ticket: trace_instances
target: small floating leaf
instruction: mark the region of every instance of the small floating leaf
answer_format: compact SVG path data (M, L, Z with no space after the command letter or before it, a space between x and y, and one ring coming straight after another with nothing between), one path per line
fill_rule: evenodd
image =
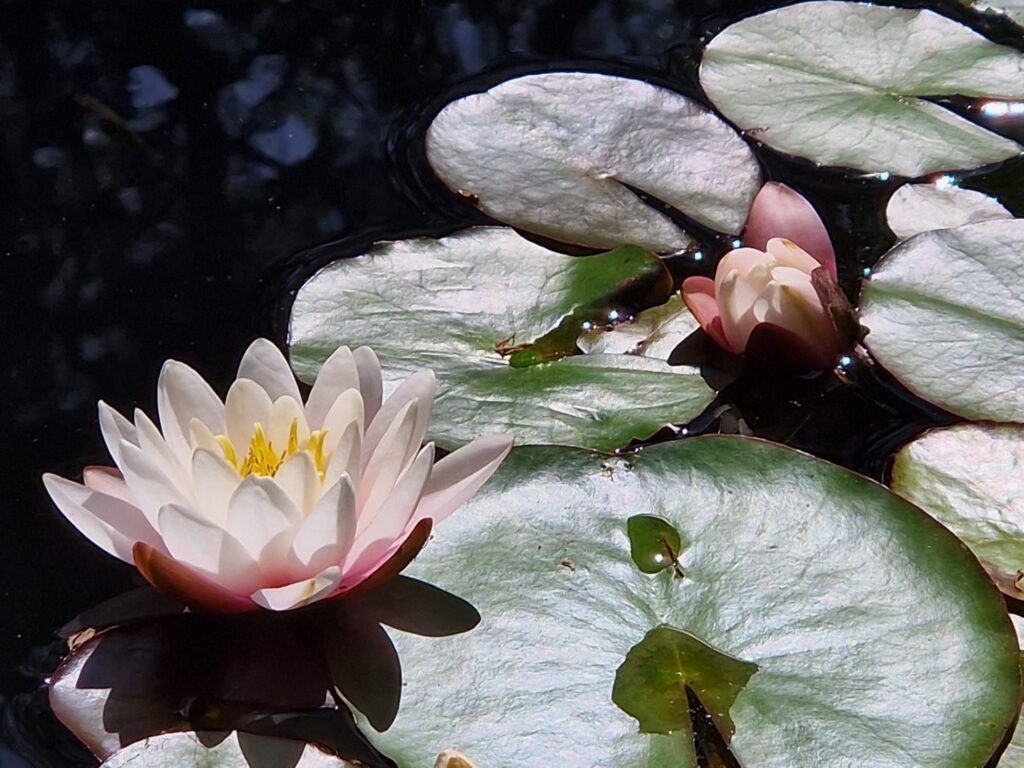
M669 568L678 567L677 560L682 550L682 542L679 532L672 524L662 517L647 514L630 517L627 522L627 530L631 547L631 557L641 571L648 574L658 573Z
M1012 219L1013 215L995 199L983 193L953 185L949 186L934 184L906 184L897 189L890 199L886 209L886 217L889 228L901 241L925 231L960 227L969 224L998 219Z
M1024 98L1024 55L1010 47L995 44L964 25L932 12L828 0L799 3L740 20L715 37L706 48L700 70L701 83L713 103L748 135L780 151L809 159L820 164L914 177L941 170L968 169L1010 158L1022 152L1021 146L959 116L935 103L938 96Z
M661 211L646 204L634 189L674 207L705 226L727 233L739 233L760 182L760 171L751 150L732 128L697 102L675 92L638 80L595 73L555 72L520 77L450 103L438 114L427 133L427 157L435 171L452 190L473 198L482 211L504 223L560 241L604 248L630 243L659 252L677 251L694 243L692 237Z
M736 731L729 712L738 695L758 669L757 665L733 657L711 646L692 634L667 625L662 625L650 631L643 640L632 648L617 671L612 696L614 703L639 721L641 732L667 734L687 726L691 717L688 690L697 696L727 742Z
M989 221L957 228L925 232L899 244L883 257L861 290L861 323L870 331L865 341L873 356L903 384L920 397L965 418L1001 421L1024 421L1024 289L1024 220Z

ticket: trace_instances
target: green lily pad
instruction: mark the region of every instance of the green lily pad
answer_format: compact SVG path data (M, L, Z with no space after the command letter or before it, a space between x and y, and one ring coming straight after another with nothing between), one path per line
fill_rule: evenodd
M550 72L516 78L449 104L437 116L426 133L427 157L435 172L452 190L474 201L484 212L501 222L560 241L605 248L632 243L661 253L679 250L694 244L693 238L664 213L646 204L633 190L638 190L673 207L706 226L727 233L738 233L760 184L760 169L749 147L732 128L699 103L673 91L639 80L596 73Z
M787 767L980 768L992 756L1017 713L1019 688L1017 641L999 595L977 562L948 530L888 489L855 474L784 447L745 438L714 436L655 445L634 456L611 459L580 450L554 447L517 448L483 491L445 523L409 571L471 599L484 618L478 628L460 637L426 642L396 632L395 641L406 671L402 710L387 733L369 735L378 748L404 768L428 765L441 747L454 745L482 766L526 766L550 760L565 768L677 768L688 764L686 734L648 736L611 700L616 671L633 647L658 625L671 624L723 652L759 667L728 711L736 728L729 747L745 768ZM681 557L687 578L640 573L630 555L626 519L635 512L664 516L690 544Z
M354 768L354 765L296 741L233 732L228 734L211 734L179 733L159 735L131 744L102 763L103 768L282 768Z
M1024 220L996 220L956 228L926 232L899 244L881 259L871 277L863 285L860 310L862 324L870 330L865 342L876 359L907 387L921 397L953 413L975 420L1024 421L1024 308Z
M907 184L898 188L890 199L886 209L886 217L889 228L901 241L923 232L939 229L953 228L991 220L1012 219L1013 215L994 198L981 192L943 183L929 184Z
M935 103L935 96L1024 98L1024 55L1010 47L995 44L969 28L933 12L828 0L799 3L738 21L709 42L700 69L701 84L714 104L749 136L781 151L825 165L913 177L943 170L974 168L1021 154L1021 146L959 116Z
M630 540L631 556L634 562L641 571L648 574L658 573L669 568L678 568L678 559L684 547L679 532L663 517L652 515L636 515L627 520L627 532Z
M695 369L636 355L607 354L579 355L519 369L501 356L524 344L565 350L560 330L568 317L584 331L587 325L578 308L601 306L600 292L608 291L607 325L633 317L653 295L658 303L667 299L666 286L647 260L636 258L632 268L647 290L638 299L619 256L570 257L531 243L507 228L476 228L438 240L425 238L382 244L366 255L338 261L316 274L299 292L293 308L290 337L292 362L300 376L311 381L323 360L339 345L371 345L382 360L387 389L418 368L433 367L441 379L428 437L449 449L486 432L512 432L519 443L557 443L609 450L656 432L663 424L688 422L709 404L714 395Z
M1024 425L964 424L932 431L908 444L897 455L893 468L892 489L919 506L952 530L980 558L1012 576L1024 568Z

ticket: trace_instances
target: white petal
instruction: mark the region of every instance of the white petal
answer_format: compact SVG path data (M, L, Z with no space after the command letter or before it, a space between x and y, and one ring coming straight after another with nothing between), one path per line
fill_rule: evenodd
M285 395L300 403L301 397L296 380L288 363L281 351L269 340L261 338L255 340L244 353L238 371L237 378L249 379L259 384L274 401Z
M223 456L223 449L217 441L214 434L205 423L194 417L189 424L189 439L191 451L195 451L201 448L216 454Z
M161 508L158 515L159 529L170 556L210 577L213 581L231 591L241 594L248 594L259 586L260 578L258 566L238 540L222 528L182 506L170 504Z
M798 269L808 275L822 265L802 248L791 240L784 238L773 238L767 241L766 252L776 260L777 264Z
M323 447L325 455L330 455L335 451L341 440L350 426L356 425L361 438L364 427L364 406L361 395L357 390L350 389L343 392L336 400L329 410L325 418L321 429L326 432Z
M129 420L101 400L98 404L98 413L101 432L109 454L115 463L119 463L120 441L125 440L138 446L138 439L135 427Z
M301 581L281 587L262 589L252 593L250 597L257 604L269 610L281 611L299 608L330 596L340 584L342 570L337 566L332 566L319 573L315 578Z
M390 494L373 507L365 506L360 509L358 524L358 542L353 548L358 549L360 545L382 539L397 540L406 529L417 507L434 462L434 444L430 443L422 449L406 472L399 478ZM354 567L358 569L363 564L356 561Z
M192 459L192 473L198 511L213 523L226 528L229 503L234 493L242 481L237 471L223 457L219 450L215 451L199 448L194 453Z
M348 476L342 476L323 496L307 519L299 527L292 544L292 552L295 561L294 566L300 573L315 573L331 565L340 565L350 548L356 531L356 501L354 488Z
M265 577L272 580L282 578L287 571L287 555L291 542L292 529L303 519L295 503L272 478L253 476L248 477L239 485L228 505L227 531L239 541L249 555L258 562Z
M297 438L300 445L308 439L310 432L302 405L296 400L289 396L281 396L273 404L266 427L267 436L273 447L279 454L287 447L291 429L293 423L297 425Z
M250 443L255 432L254 426L258 423L266 427L273 404L267 392L257 383L249 379L237 379L230 388L225 403L225 418L226 434L233 445L240 462L248 452Z
M151 524L159 530L157 516L160 508L168 503L188 507L189 501L159 467L154 460L139 447L124 440L120 444L120 456L119 467L123 474L128 488L139 507Z
M361 347L352 352L357 367L359 387L365 408L364 424L369 424L372 420L380 407L383 393L383 385L380 364L378 358L370 347Z
M405 460L416 426L416 400L406 403L380 441L379 445L372 455L360 480L358 491L358 501L360 510L377 507L391 492L398 478L406 469ZM363 456L367 453L364 447Z
M322 486L314 463L310 455L305 452L299 452L288 457L282 464L273 478L293 501L303 516L309 515L321 494Z
M743 352L750 334L758 322L752 310L758 296L752 294L749 284L745 283L737 272L732 272L724 280L718 293L718 300L723 331L732 349Z
M43 483L52 500L64 516L87 538L106 552L126 562L133 563L132 546L137 541L142 541L162 552L166 552L158 534L146 520L138 508L122 500L52 474L45 474L43 478Z
M163 366L159 378L157 392L158 415L162 432L172 450L185 467L190 459L189 425L193 418L199 419L216 435L224 432L224 407L220 399L205 380L189 366L169 359Z
M341 393L349 389L360 390L360 380L354 356L348 347L344 346L337 349L321 366L306 402L305 411L310 428L315 430L320 429L329 410Z
M495 435L478 438L440 460L433 468L410 526L428 518L438 524L469 499L493 474L512 448L513 438L507 435Z
M101 466L90 466L83 469L83 482L88 488L106 495L118 498L135 507L138 507L126 484L122 474L117 469Z
M175 454L170 448L151 419L140 409L136 409L134 414L139 446L156 464L160 469L178 488L184 497L190 500L194 500L190 471L183 467Z
M328 487L334 484L343 474L347 474L352 480L357 490L360 483L360 475L362 436L361 424L357 422L348 426L332 449L323 484Z
M419 449L428 424L436 388L436 381L433 371L426 369L417 372L405 380L383 404L366 429L363 444L363 462L365 467L371 454L376 448L383 436L391 426L397 415L409 402L416 402L417 414L413 437L410 441L411 451L406 455L404 463L408 463Z

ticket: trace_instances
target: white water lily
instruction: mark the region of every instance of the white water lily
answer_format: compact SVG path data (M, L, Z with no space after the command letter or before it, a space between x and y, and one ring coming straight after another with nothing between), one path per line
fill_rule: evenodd
M103 436L116 467L86 467L81 484L53 475L43 476L47 491L65 517L98 547L135 566L155 587L197 608L225 612L293 609L346 592L401 570L422 547L432 525L441 521L477 491L507 455L513 441L507 436L481 437L435 463L433 442L421 447L435 394L434 372L425 369L410 376L383 402L380 364L371 348L339 349L324 363L305 403L287 361L273 343L260 338L245 351L236 379L223 402L197 372L179 361L165 362L158 383L159 427L139 409L133 423L101 401L98 415Z

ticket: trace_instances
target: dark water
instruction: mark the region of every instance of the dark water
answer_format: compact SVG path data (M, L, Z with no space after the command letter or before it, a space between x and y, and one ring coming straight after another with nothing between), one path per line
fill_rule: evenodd
M427 119L453 96L498 82L513 73L570 67L633 74L700 97L694 71L702 39L737 18L779 3L729 0L637 0L436 2L431 0L348 2L173 2L0 0L0 245L4 259L2 408L3 526L0 593L0 766L86 764L46 713L39 685L59 658L52 631L81 610L139 582L134 572L84 541L51 507L38 478L44 470L74 476L84 464L107 462L94 415L100 397L125 413L137 406L154 413L156 374L166 357L188 361L223 392L249 339L264 334L283 342L290 296L315 267L380 237L445 233L484 219L445 193L424 167L420 139ZM906 394L884 374L854 365L849 387L752 372L722 396L729 407L695 427L734 430L740 417L750 429L880 477L892 449L927 426L950 418ZM892 242L881 218L885 200L899 182L869 183L760 151L767 174L800 189L819 207L837 243L842 283L853 299L860 276ZM963 179L963 184L997 193L1016 214L1024 214L1020 163ZM957 18L968 19L999 41L1022 46L1008 23L979 20L951 1L930 4Z

